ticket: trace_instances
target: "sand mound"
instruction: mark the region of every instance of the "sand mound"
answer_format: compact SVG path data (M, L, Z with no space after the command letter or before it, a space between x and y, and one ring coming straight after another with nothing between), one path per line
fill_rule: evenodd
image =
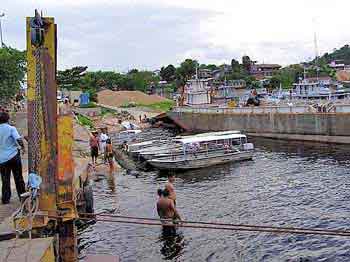
M118 91L104 90L99 92L98 91L97 97L98 95L98 103L106 105L118 107L119 106L127 104L132 102L138 104L142 104L147 105L159 102L166 101L167 99L154 95L148 95L142 92L138 91Z
M336 74L336 77L338 81L350 81L350 73L349 71L341 70L342 71L338 71Z

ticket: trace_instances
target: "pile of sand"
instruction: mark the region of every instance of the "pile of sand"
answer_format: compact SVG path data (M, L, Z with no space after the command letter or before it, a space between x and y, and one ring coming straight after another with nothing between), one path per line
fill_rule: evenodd
M138 91L118 91L104 90L97 93L98 100L98 103L111 106L117 107L131 103L148 105L151 104L166 101L167 99L154 95L148 95L142 92Z
M350 81L350 72L345 70L340 70L342 71L338 71L336 74L336 77L338 81Z

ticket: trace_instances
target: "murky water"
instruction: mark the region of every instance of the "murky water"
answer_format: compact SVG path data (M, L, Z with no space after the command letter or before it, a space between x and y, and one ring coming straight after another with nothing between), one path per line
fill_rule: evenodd
M346 229L350 227L349 214L350 192L349 188L350 166L349 147L343 146L293 143L268 140L255 140L256 152L253 161L238 163L178 174L176 184L178 199L178 209L186 220L212 221L232 223L336 229ZM299 261L350 261L350 239L345 237L312 236L221 231L197 229L179 229L176 237L168 238L164 237L160 228L135 225L111 224L99 222L80 232L80 254L82 258L87 254L116 254L124 261ZM157 188L163 187L166 178L154 173L147 173L137 178L121 174L107 178L103 176L94 183L97 212L105 210L111 212L134 216L157 217L155 207Z

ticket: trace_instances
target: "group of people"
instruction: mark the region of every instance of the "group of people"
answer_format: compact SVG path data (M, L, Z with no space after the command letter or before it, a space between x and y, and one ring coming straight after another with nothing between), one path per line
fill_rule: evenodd
M158 196L159 198L156 205L157 207L157 212L159 216L162 220L162 222L164 226L164 230L166 230L169 232L173 232L175 229L174 225L178 222L176 221L182 221L181 217L176 208L176 194L174 184L175 180L175 176L171 173L168 177L168 180L166 184L164 189L158 189Z
M103 159L104 163L108 163L110 167L110 168L112 172L114 168L113 159L113 149L111 140L107 133L107 132L106 128L102 128L100 135L98 131L93 131L89 141L91 153L92 163L95 167L97 164L97 159L100 154L99 151L103 155Z
M148 121L148 119L145 113L142 119L142 115L139 115L139 122L142 123L147 123Z

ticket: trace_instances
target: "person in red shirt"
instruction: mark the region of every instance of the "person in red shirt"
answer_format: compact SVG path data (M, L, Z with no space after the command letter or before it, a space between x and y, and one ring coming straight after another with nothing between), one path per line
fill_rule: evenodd
M92 132L92 136L90 138L90 142L89 140L91 152L92 163L93 165L97 164L97 160L100 147L99 144L98 132L97 131L93 131L95 132Z

